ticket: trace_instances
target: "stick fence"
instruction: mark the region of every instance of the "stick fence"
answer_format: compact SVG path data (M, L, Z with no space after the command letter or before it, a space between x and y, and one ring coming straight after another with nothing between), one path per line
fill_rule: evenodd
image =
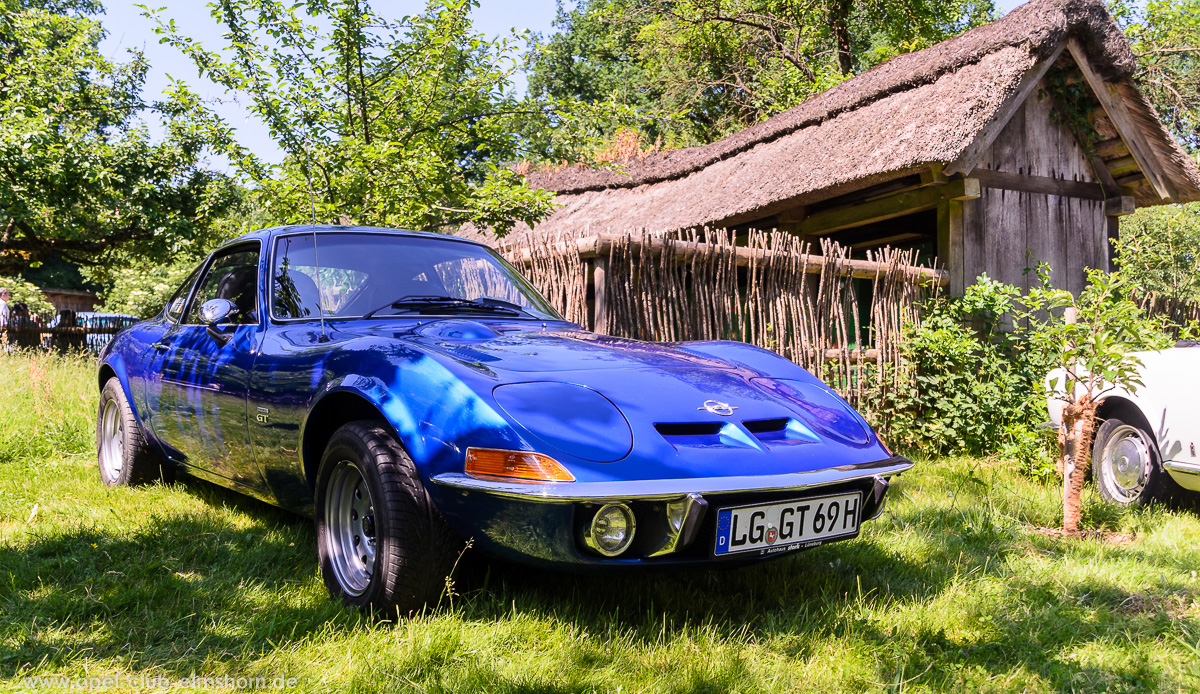
M656 341L728 339L747 342L777 352L825 379L853 404L863 402L880 389L891 387L904 376L898 347L905 324L919 321L918 304L948 283L948 272L917 265L917 253L886 248L852 260L848 249L824 240L816 254L799 238L788 233L752 231L743 237L724 230L703 230L666 235L637 232L579 237L560 236L524 237L498 249L523 272L567 319L602 334Z

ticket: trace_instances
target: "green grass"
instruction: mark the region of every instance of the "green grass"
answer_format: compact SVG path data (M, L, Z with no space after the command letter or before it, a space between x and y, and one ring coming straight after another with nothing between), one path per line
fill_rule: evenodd
M490 564L470 581L459 581L453 603L399 624L373 624L331 602L318 575L311 522L200 482L112 491L101 486L91 450L94 387L89 364L73 360L1 356L0 363L0 688L20 689L26 676L196 676L294 677L303 691L525 692L996 691L1185 691L1200 688L1200 520L1192 510L1115 511L1086 499L1085 525L1119 535L1109 539L1064 540L1036 530L1058 524L1056 487L1025 479L998 463L963 459L924 462L896 486L887 512L857 539L745 569L622 577L575 576Z

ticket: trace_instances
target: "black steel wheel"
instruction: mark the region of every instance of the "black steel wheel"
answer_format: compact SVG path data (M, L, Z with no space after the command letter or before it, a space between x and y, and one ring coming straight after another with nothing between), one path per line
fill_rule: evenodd
M146 439L133 413L118 379L110 377L101 391L97 415L96 429L98 462L102 480L108 486L129 486L149 483L165 476L161 458Z
M1133 423L1114 417L1104 421L1097 431L1093 445L1092 470L1100 495L1108 502L1123 505L1143 505L1168 499L1176 486L1162 465L1155 438L1139 423Z
M436 510L408 454L382 422L360 421L344 425L333 434L323 456L317 481L315 517L319 558L324 582L332 595L361 610L386 617L408 615L436 602L447 585L447 579L463 544Z

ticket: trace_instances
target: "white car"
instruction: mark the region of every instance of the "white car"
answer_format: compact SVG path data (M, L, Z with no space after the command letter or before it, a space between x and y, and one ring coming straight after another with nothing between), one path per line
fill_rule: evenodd
M1200 492L1200 459L1197 455L1197 443L1200 439L1200 405L1196 400L1200 385L1200 346L1177 347L1160 351L1135 353L1141 360L1140 377L1142 384L1131 392L1122 388L1113 388L1102 395L1097 414L1099 421L1093 446L1092 471L1100 493L1106 500L1123 505L1147 503L1168 498L1180 488ZM1048 404L1051 420L1056 428L1061 425L1064 402L1050 397ZM1057 368L1048 375L1048 383L1063 388L1063 371Z

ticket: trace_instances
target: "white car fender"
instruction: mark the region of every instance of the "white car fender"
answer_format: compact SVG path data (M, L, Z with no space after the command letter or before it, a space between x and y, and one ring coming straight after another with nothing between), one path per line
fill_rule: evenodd
M1196 395L1200 388L1200 348L1177 348L1133 353L1143 363L1138 372L1141 385L1132 390L1120 387L1105 389L1100 396L1102 417L1114 416L1116 401L1120 400L1137 409L1154 436L1163 466L1180 486L1200 492L1200 457L1196 456L1200 435L1200 407L1196 402ZM1056 428L1061 426L1065 402L1051 395L1047 403L1051 421ZM1047 375L1047 386L1062 393L1064 386L1064 371L1056 368Z

